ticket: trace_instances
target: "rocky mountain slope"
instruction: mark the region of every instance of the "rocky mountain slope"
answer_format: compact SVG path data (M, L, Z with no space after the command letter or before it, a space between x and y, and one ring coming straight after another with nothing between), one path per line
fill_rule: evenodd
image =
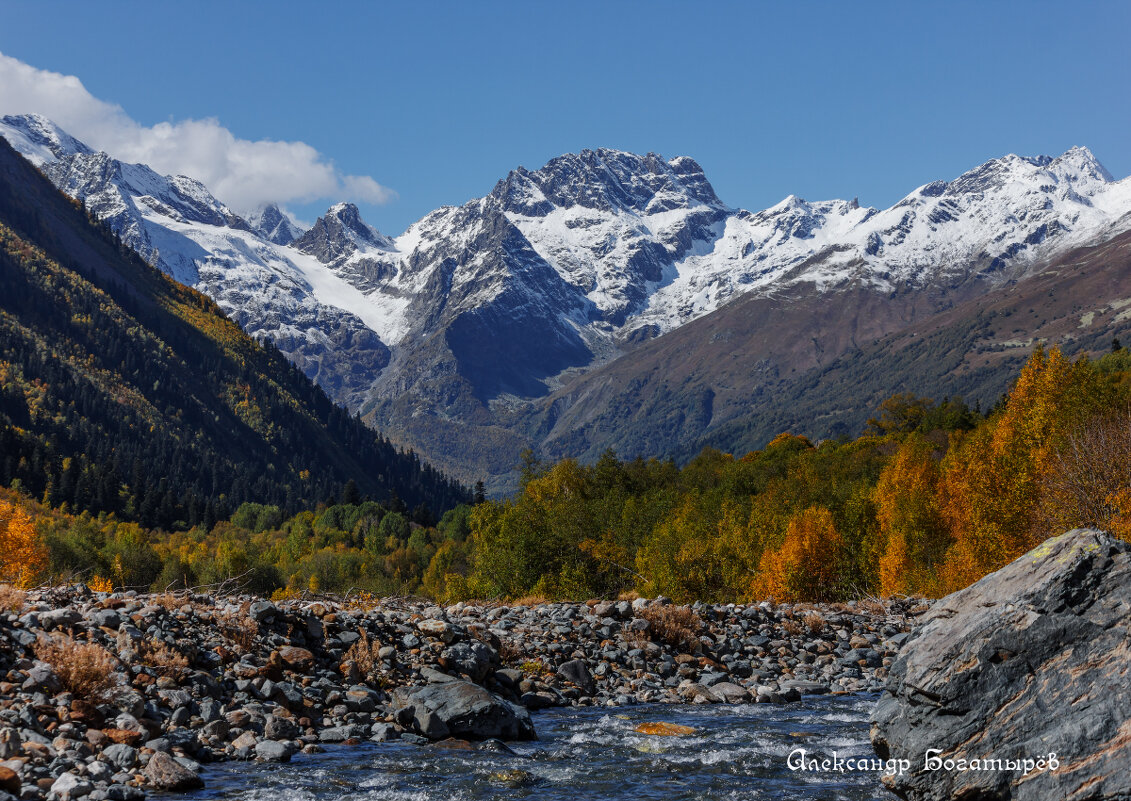
M295 232L288 219L276 220L268 208L256 219L257 229L214 198L202 184L183 176L161 176L144 165L125 164L104 153L95 153L43 117L31 115L0 119L0 132L60 189L83 202L88 210L109 224L122 240L148 261L181 282L207 293L254 338L271 340L336 400L357 405L388 358L388 351L362 317L369 312L361 295L327 273L320 263L271 241Z
M567 455L595 458L608 446L625 455L668 453L683 461L707 446L740 453L759 448L781 431L801 432L815 439L858 434L883 400L897 392L912 392L938 399L958 395L987 409L998 400L1038 342L1058 343L1068 352L1105 352L1117 336L1127 343L1131 327L1131 232L1124 232L1099 245L1075 248L1031 267L1032 275L987 291L981 281L948 293L911 290L884 295L859 287L822 295L748 296L637 349L631 357L597 368L531 408L520 422L551 459Z
M464 489L358 422L274 350L257 345L205 296L168 278L121 244L105 225L94 222L4 142L0 142L0 487L20 483L28 494L77 512L108 513L152 527L170 528L224 519L242 503L251 500L297 511L340 496L351 482L358 493L382 500L395 494L410 505L425 503L439 511L467 499Z
M337 204L304 233L271 206L242 220L190 179L158 176L140 165L124 165L85 147L41 117L9 117L0 122L0 132L162 269L208 293L251 334L270 339L333 395L403 442L465 479L492 478L498 487L526 445L554 455L582 455L615 443L625 455L670 453L698 441L736 414L717 415L715 397L759 393L957 304L1027 279L1071 248L1100 243L1131 227L1131 180L1115 181L1087 149L1075 147L1057 158L1005 156L949 181L927 183L887 210L866 208L853 201L810 202L794 197L757 213L729 207L719 199L696 161L600 149L561 156L538 170L515 169L483 198L433 211L398 237L387 237L366 224L351 204ZM668 347L663 341L697 320L709 343L686 334ZM676 383L696 358L704 381ZM637 368L645 363L662 381L644 380ZM742 325L706 323L719 314Z
M382 286L403 288L405 319L415 321L394 343L391 364L378 380L366 413L451 469L498 477L512 469L520 448L530 444L547 457L593 456L611 445L627 456L682 452L757 403L773 411L774 388L913 323L1027 278L1074 244L1101 241L1130 226L1129 181L1115 183L1089 152L1075 148L1058 159L1001 158L947 184L928 184L885 212L843 202L809 203L793 198L759 214L729 209L719 202L695 162L599 151L556 159L538 172L515 171L484 200L434 213L395 241L398 251L411 254L406 270L389 254L383 263L402 271Z

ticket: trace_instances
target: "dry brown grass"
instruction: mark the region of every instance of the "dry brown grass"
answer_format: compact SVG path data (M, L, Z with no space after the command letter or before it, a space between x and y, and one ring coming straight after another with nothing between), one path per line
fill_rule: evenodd
M882 617L888 614L887 606L879 599L870 597L858 601L856 605L856 611L861 614L869 615L875 617Z
M792 636L801 636L804 630L804 629L801 623L795 619L791 618L783 618L781 625L783 630Z
M149 598L149 603L153 605L160 606L170 611L177 611L187 603L190 596L187 592L180 593L168 591L160 594L154 595Z
M161 640L154 638L139 642L138 655L141 663L156 670L159 674L176 678L189 667L189 659L185 654Z
M698 642L699 632L703 627L702 619L687 606L651 605L639 610L637 615L649 623L647 634L653 641L662 642L677 648L690 648Z
M510 604L513 606L532 607L551 603L544 596L536 595L528 595L515 600Z
M632 590L620 593L617 599L619 601L626 601L631 602L636 600L641 597L636 591Z
M107 649L95 643L79 642L69 636L40 639L33 647L36 657L50 665L63 688L78 697L93 700L97 703L111 701L124 684L122 675L116 671L118 662Z
M803 621L813 635L818 634L824 629L826 622L825 617L815 610L813 610L804 615Z
M627 628L622 631L622 638L629 648L643 648L647 643L652 642L647 632Z
M24 607L26 600L26 591L15 587L9 584L2 584L0 587L0 610L8 612L20 612Z
M362 629L360 635L360 639L352 644L343 659L343 666L352 661L363 678L368 676L378 664L379 660L378 654L380 646L378 642L370 640L366 631ZM348 670L342 669L344 675Z
M524 651L516 640L501 637L497 651L501 662L506 665L511 665L516 663L523 658Z
M216 616L216 623L223 637L230 642L234 650L240 653L250 653L254 647L256 636L258 632L258 625L248 617L237 614L226 614Z

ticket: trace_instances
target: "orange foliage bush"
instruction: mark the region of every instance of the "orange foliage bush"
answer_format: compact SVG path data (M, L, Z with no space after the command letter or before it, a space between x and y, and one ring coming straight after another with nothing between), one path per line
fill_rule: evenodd
M98 575L94 575L87 583L89 588L94 592L107 593L113 592L113 583L110 579L102 577Z
M1126 541L1131 541L1131 488L1126 488L1107 495L1107 501L1113 509L1113 514L1110 520L1108 527L1112 534Z

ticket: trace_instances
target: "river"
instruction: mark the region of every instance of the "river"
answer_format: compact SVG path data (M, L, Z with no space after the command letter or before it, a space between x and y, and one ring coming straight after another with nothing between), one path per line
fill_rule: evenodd
M791 771L786 760L795 749L805 748L811 756L869 757L868 718L877 696L866 696L812 696L790 705L647 705L601 709L584 708L547 710L534 715L540 741L512 745L518 756L395 743L329 747L324 754L298 755L287 765L223 763L206 768L207 789L193 794L192 799L241 799L245 801L467 801L474 799L527 799L535 801L690 799L860 801L887 797L876 772ZM665 737L637 734L632 730L644 721L663 721L695 727L695 735Z

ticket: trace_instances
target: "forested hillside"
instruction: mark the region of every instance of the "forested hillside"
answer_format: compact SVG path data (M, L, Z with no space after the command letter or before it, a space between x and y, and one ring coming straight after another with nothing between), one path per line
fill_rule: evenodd
M519 493L507 500L455 506L437 522L422 506L410 511L398 498L382 504L364 501L350 484L338 502L288 515L278 506L244 502L228 519L179 531L147 529L109 514L67 514L10 491L0 492L0 579L25 583L73 575L103 586L163 589L225 582L265 594L363 590L374 594L424 594L442 601L515 598L582 599L634 593L669 596L679 601L840 600L877 595L943 595L997 569L1055 533L1079 526L1097 526L1131 538L1131 353L1117 344L1097 361L1067 359L1057 349L1035 351L1007 395L985 415L957 399L935 401L905 393L884 401L863 437L818 442L782 433L765 448L737 457L707 448L682 468L671 461L619 460L609 452L590 467L569 459L550 465L527 459Z
M737 457L707 448L681 469L673 461L620 461L610 452L589 467L572 460L526 466L520 491L509 500L479 504L470 515L467 540L441 543L424 577L424 585L445 598L537 596L580 599L631 592L672 597L679 601L832 600L899 594L943 595L998 569L1052 535L1079 526L1095 526L1131 536L1131 416L1128 411L1131 353L1116 344L1103 358L1070 360L1057 349L1035 349L1006 396L985 415L952 398L939 402L905 393L886 400L863 436L814 443L804 437L783 433L762 449Z
M402 452L335 404L275 350L251 340L205 296L175 282L147 264L56 189L4 142L0 142L0 486L15 486L52 507L112 514L148 526L175 529L227 519L244 501L273 504L290 513L347 495L429 506L437 514L467 498L464 490L410 453Z

